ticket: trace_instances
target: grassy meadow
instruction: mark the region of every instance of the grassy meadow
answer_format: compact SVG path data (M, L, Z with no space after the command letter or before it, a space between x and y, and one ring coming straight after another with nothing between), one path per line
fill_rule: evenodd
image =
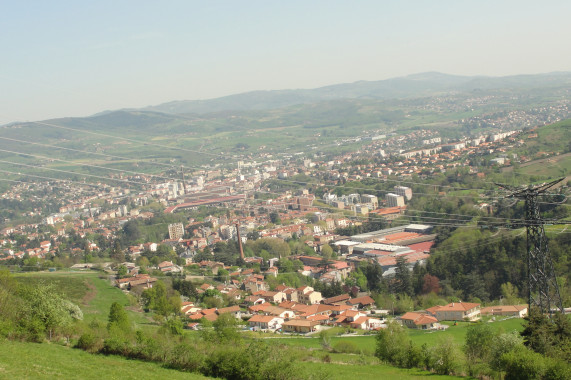
M0 341L0 379L91 379L95 380L106 379L120 379L124 380L133 379L207 379L199 374L182 372L175 370L164 368L157 364L131 360L115 356L93 355L81 350L66 347L56 344L45 344L26 343L14 341Z
M128 360L118 357L89 354L79 350L52 343L39 344L5 341L0 343L0 378L39 378L43 379L60 378L117 378L128 379L138 377L145 373L145 378L204 378L200 375L191 374L163 368L159 365L135 360ZM340 336L346 330L342 328L334 328L329 331L329 345L334 350L324 349L322 345L323 341L319 334L310 337L298 336L287 337L275 334L258 335L250 332L244 333L244 339L267 339L277 344L283 344L298 350L299 369L314 374L323 379L344 379L350 377L357 377L361 379L416 379L425 378L438 379L446 377L417 369L402 369L383 364L374 356L376 342L374 334L362 335ZM118 302L125 306L131 319L139 328L150 329L157 328L150 317L137 308L125 293L111 285L106 275L92 272L49 272L16 274L17 281L32 282L46 281L56 283L58 289L82 308L86 324L94 320L106 323L111 303ZM469 323L460 322L446 330L432 332L408 330L409 337L414 344L419 346L425 343L431 346L443 338L451 337L456 344L463 346ZM496 329L506 332L522 329L522 319L506 319L489 323ZM335 347L341 343L350 343L356 353L343 353L335 352ZM184 334L194 335L200 333L188 331Z
M439 339L444 339L451 337L456 344L460 345L464 345L467 330L471 324L466 322L460 322L455 326L450 326L447 330L437 331L407 330L411 341L415 344L419 346L423 344L432 345ZM375 340L375 334L369 335L339 336L332 336L329 344L333 347L340 342L345 341L351 342L366 355L374 355L376 341ZM304 337L297 336L285 338L274 338L287 345L300 346L312 349L321 349L321 338L317 336L309 337ZM494 329L502 332L521 331L523 319L506 319L493 322L488 322Z

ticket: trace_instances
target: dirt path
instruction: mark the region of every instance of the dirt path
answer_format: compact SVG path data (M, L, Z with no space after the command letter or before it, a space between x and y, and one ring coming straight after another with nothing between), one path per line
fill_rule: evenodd
M89 290L84 296L82 299L82 304L87 305L95 298L97 294L97 290L95 286L87 279L83 281Z

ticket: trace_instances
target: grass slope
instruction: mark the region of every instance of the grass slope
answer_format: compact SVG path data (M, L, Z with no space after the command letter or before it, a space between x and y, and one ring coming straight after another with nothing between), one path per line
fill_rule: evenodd
M39 344L8 341L0 341L0 378L9 379L120 379L124 380L131 379L205 379L206 377L197 374L181 372L164 368L156 364L124 359L120 357L110 356L94 355L83 351L54 344Z
M470 324L465 322L459 322L457 326L452 326L444 331L436 331L430 332L418 330L408 330L411 341L415 344L419 346L425 343L429 346L433 345L441 338L451 337L457 345L464 345L467 330ZM373 355L376 343L375 339L375 335L356 335L358 336L336 337L331 337L331 345L334 347L339 341L349 341L356 345L365 355ZM321 348L321 341L319 337L306 338L304 337L294 337L292 338L275 338L282 343L295 346L301 346L316 349ZM509 332L515 330L520 331L524 328L522 327L523 319L507 319L490 323L495 330L500 330L504 332Z
M431 379L429 380L467 379L464 377L438 375L418 369L403 369L381 364L357 365L351 365L331 363L302 362L301 366L315 372L325 373L329 379L357 379L361 380L372 379L394 380L409 379Z
M32 273L17 274L15 278L19 281L29 283L37 283L41 281L56 284L56 288L71 300L80 306L83 312L86 322L90 322L94 319L106 323L112 302L117 302L125 307L132 321L139 324L145 324L149 323L149 319L143 313L130 310L130 303L126 294L116 287L112 286L110 282L106 279L99 278L100 273L92 272L30 272Z

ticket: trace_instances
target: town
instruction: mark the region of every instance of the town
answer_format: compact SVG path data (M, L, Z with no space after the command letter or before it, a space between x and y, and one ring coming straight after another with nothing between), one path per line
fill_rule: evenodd
M511 130L446 142L434 132L423 130L403 135L375 135L365 139L359 151L323 160L296 154L277 159L265 159L262 163L239 161L236 168L202 169L165 183L165 175L123 174L115 177L117 185L80 183L71 181L18 183L0 197L4 200L28 201L33 207L24 217L37 221L4 228L1 232L2 254L1 261L7 265L21 265L24 270L98 269L116 274L116 286L139 297L162 277L187 280L196 285L193 293L182 297L180 311L191 329L200 328L200 321L213 321L224 312L246 321L250 329L288 333L311 333L323 327L342 326L354 329L373 330L383 327L388 315L403 314L398 318L405 326L422 329L446 329L439 321L475 320L486 314L523 317L527 311L526 305L499 305L480 308L480 303L459 301L414 312L409 307L395 306L397 299L377 304L370 292L376 281L392 286L426 263L438 234L433 231L445 219L441 217L407 217L407 206L416 197L424 197L426 193L415 193L406 184L459 168L476 177L483 177L482 168L496 169L554 153L541 151L536 157L519 157L509 152L535 137L533 129ZM377 185L368 189L344 187L344 184L368 180ZM492 205L484 201L473 205L484 215L493 215ZM153 234L154 239L141 242L142 229ZM364 271L379 272L368 277L368 286L360 279ZM284 275L289 275L289 284L277 282ZM425 286L430 287L431 275L425 275ZM299 279L304 278L305 285L295 286ZM132 245L121 246L121 240Z

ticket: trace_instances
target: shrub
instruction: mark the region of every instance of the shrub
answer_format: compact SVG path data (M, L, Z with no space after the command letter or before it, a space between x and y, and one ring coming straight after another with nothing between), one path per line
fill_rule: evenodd
M438 342L437 345L432 348L431 353L431 367L436 373L446 375L456 373L460 371L461 363L460 361L462 353L453 341L453 339L449 337L448 339L443 339Z
M396 323L392 322L388 324L387 328L379 330L379 331L376 337L376 347L375 356L382 360L397 366L404 367L407 365L407 352L411 343L409 342L407 333L402 326Z
M172 368L184 371L194 372L198 372L203 370L204 363L207 356L202 352L198 350L193 346L184 342L174 347L172 354L171 360L167 364Z
M75 346L77 348L90 352L95 352L97 351L97 347L98 339L92 332L87 332L83 334L82 334L78 340L78 341Z
M423 366L424 356L423 349L419 347L412 344L409 344L409 345L406 356L406 361L405 366L408 368L418 367L422 367Z
M571 365L561 360L549 360L543 378L546 380L564 380L571 379Z
M118 355L128 357L130 356L129 343L120 337L116 336L108 338L104 340L102 349L101 350L102 353L108 355Z
M344 340L343 340L336 343L333 348L333 351L337 353L351 353L353 354L360 353L360 349L352 342Z
M540 379L543 375L545 371L545 364L542 356L524 347L521 347L502 355L502 368L506 371L505 380L525 380Z

